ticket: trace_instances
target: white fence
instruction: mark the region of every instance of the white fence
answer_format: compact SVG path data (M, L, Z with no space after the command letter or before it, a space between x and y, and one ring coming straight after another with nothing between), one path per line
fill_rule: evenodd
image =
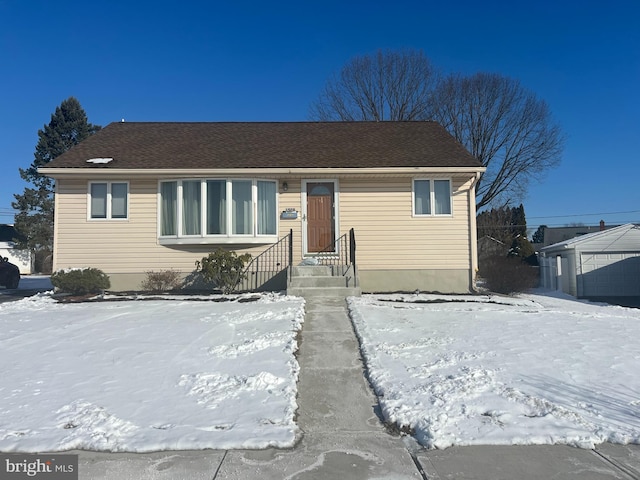
M549 257L539 256L540 276L541 286L546 289L563 291L563 292L571 294L571 283L569 277L569 260L558 255Z

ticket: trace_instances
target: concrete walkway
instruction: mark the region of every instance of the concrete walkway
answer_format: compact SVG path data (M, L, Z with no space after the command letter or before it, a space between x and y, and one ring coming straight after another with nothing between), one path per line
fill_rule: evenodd
M347 314L345 299L316 297L307 299L305 321L298 360L301 368L298 385L299 425L304 434L301 443L292 451L251 452L230 450L219 472L219 478L232 479L262 478L277 479L327 479L342 478L357 479L380 478L416 479L417 470L401 439L387 434L376 413L377 402L366 381L357 341ZM257 464L253 461L257 453L261 456L273 455L268 463Z
M344 299L318 297L307 299L306 314L298 360L301 368L298 386L299 426L304 434L295 449L288 450L161 452L150 454L115 454L80 452L79 468L80 479L169 479L173 480L250 479L254 478L303 480L330 479L500 480L577 479L585 480L640 479L640 446L603 445L594 451L561 446L499 447L494 446L451 448L442 451L421 449L410 437L394 436L387 432L377 415L377 401L366 380L356 338L349 320Z

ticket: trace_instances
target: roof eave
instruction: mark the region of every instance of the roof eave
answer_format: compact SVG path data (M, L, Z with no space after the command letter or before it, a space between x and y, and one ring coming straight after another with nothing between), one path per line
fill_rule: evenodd
M540 249L540 253L546 253L558 250L562 250L574 248L575 246L588 241L596 237L613 235L622 231L637 228L634 224L628 223L604 230L593 232L566 240L564 241L549 245Z
M306 176L315 175L374 175L407 174L414 175L439 173L440 174L473 174L485 172L486 168L474 166L458 167L443 167L432 166L428 167L390 167L368 168L224 168L220 169L210 168L199 169L195 168L146 169L120 168L52 168L42 167L38 169L38 173L54 178L77 177L98 177L121 176L154 177L186 176L191 175L197 176L216 175L248 175L252 176L269 175L302 175Z

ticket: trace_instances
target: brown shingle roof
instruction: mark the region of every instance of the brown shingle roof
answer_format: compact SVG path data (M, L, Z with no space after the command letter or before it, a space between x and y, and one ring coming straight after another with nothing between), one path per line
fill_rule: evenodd
M112 123L48 164L46 168L77 168L160 169L181 168L185 169L246 168L333 168L435 167L481 167L480 163L440 125L434 122L309 122L275 123L246 122L242 123ZM114 158L107 164L87 164L88 158Z

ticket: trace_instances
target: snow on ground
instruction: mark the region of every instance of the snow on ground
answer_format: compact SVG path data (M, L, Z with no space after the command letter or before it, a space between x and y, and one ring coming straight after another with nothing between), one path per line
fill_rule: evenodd
M298 364L294 356L305 311L302 298L260 294L258 302L211 302L212 297L174 297L170 300L135 300L61 305L44 293L30 298L0 304L0 365L4 366L0 386L0 452L61 451L71 449L142 452L161 450L291 447L299 433L295 423ZM387 420L413 429L419 441L429 447L488 444L566 444L588 448L599 442L640 443L640 310L586 303L543 295L524 295L514 298L491 296L369 295L349 299L349 306L373 384Z
M304 301L299 298L271 295L260 296L260 300L246 303L177 300L129 301L71 304L59 304L46 294L0 305L0 363L3 367L0 388L0 452L61 451L71 449L141 452L163 450L291 447L298 433L295 422L298 364L294 356L297 347L296 336L304 317Z
M601 442L640 443L640 310L589 303L543 295L522 295L516 298L480 296L440 297L424 295L372 295L349 299L349 307L359 336L371 380L379 397L384 415L390 421L414 429L418 440L427 447L444 448L455 445L567 444L587 448ZM447 303L424 303L447 298Z

